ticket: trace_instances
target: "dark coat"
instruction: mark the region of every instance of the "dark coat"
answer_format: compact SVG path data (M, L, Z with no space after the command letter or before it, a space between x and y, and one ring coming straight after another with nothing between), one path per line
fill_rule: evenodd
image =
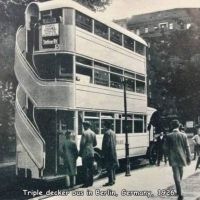
M116 136L114 132L110 129L106 131L103 137L102 148L102 152L104 160L105 167L109 169L116 168L119 166L118 159L117 160L116 143Z
M90 129L87 129L87 130L83 132L80 143L80 150L79 155L83 158L81 159L86 159L94 157L94 148L97 144L96 136L94 132Z
M169 162L170 166L177 166L181 167L187 165L190 160L190 150L187 138L187 136L185 133L181 132L177 129L174 129L173 132L167 135L167 147Z
M77 146L75 142L69 139L65 139L64 143L63 141L62 150L62 155L64 162L64 170L67 175L72 176L76 175L77 173L76 161L78 157L78 153Z

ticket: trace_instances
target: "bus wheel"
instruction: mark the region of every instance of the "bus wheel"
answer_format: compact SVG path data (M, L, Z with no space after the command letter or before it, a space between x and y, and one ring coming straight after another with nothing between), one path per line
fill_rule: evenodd
M156 163L157 157L157 153L156 146L157 145L153 144L150 146L149 153L149 162L152 166L153 165Z
M94 179L97 179L101 176L102 172L102 163L101 156L96 152L95 151L94 160L93 171L93 175Z

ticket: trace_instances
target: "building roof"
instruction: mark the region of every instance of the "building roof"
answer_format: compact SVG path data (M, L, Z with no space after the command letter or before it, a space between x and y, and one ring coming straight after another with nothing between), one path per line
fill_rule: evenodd
M138 15L134 15L128 20L128 24L127 25L137 24L151 22L159 20L159 21L162 20L175 18L179 19L184 17L188 17L194 15L195 17L195 13L199 13L200 15L200 11L199 8L176 8L174 9L166 10L154 12L143 14Z

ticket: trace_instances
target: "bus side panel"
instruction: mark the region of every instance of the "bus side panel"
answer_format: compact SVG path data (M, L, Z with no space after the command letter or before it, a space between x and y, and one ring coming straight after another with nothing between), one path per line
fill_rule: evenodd
M105 40L100 37L93 35L89 33L88 34L84 31L77 28L76 29L76 52L83 55L95 58L95 59L111 63L112 64L117 66L121 66L132 71L143 74L146 74L146 62L145 57L129 51L118 45L111 42L109 42ZM86 47L88 46L89 48Z
M130 133L128 134L129 150L129 156L131 157L142 156L146 155L148 146L149 145L148 134L146 133ZM125 134L116 134L116 140L117 146L116 144L117 155L118 159L122 159L125 158ZM101 150L102 144L103 135L96 135L97 139L97 146L94 148L97 148ZM77 138L77 143L79 149L81 136L79 135ZM79 158L77 162L77 165L80 166L81 164L81 159Z
M106 110L121 111L120 112L124 110L124 100L123 91L118 89L115 89L107 88L90 84L91 85L76 85L76 106L77 108L96 109ZM129 92L128 94L127 92L127 109L129 112L133 112L146 113L147 102L146 95L138 94Z

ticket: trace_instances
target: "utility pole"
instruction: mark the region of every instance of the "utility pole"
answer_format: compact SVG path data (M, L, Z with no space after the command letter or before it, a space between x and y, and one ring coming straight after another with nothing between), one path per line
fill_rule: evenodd
M124 90L124 106L125 122L125 145L126 161L126 169L125 176L131 176L130 172L130 168L129 153L129 148L128 137L127 122L127 102L126 91L126 87L127 81L125 78L123 82Z

